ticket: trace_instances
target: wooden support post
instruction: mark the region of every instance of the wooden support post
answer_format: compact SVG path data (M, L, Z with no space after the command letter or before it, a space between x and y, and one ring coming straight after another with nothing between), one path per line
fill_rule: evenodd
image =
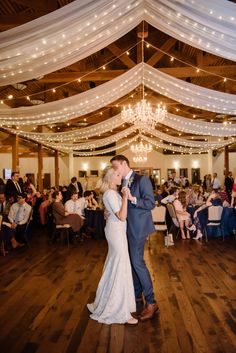
M55 185L58 190L59 188L59 152L57 149L55 152Z
M43 177L42 173L43 169L43 151L42 144L38 144L38 189L41 193L43 190Z
M17 135L13 135L12 152L12 171L18 171L19 173L19 136Z
M229 170L229 147L227 146L225 146L224 151L224 168L225 178L228 174Z

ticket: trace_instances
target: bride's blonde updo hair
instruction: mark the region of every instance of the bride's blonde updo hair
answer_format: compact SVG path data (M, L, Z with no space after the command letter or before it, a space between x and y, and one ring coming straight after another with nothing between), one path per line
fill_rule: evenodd
M103 193L109 189L111 185L111 178L115 171L113 167L111 166L107 166L103 171L102 177L101 180L100 188L100 192Z

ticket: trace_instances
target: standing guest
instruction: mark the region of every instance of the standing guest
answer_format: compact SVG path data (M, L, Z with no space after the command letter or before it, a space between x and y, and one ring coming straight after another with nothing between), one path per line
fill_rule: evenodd
M128 239L131 264L133 269L133 277L136 301L137 302L142 302L144 296L146 304L140 316L141 321L152 319L155 314L159 312L159 308L156 302L153 290L153 287L150 274L144 260L144 248L147 236L155 231L155 228L152 219L151 211L155 206L153 191L151 183L147 176L136 174L130 167L129 161L124 155L117 155L111 159L111 163L117 172L123 176L123 185L129 186L130 192L128 196L127 235Z
M230 171L229 171L227 176L226 177L224 182L225 188L225 190L229 197L229 199L231 199L231 195L234 182L234 180L232 176L232 172Z
M34 196L36 195L37 191L30 177L27 177L27 179L25 183L24 188L25 191L28 195L26 202L30 204L31 206L34 205Z
M209 193L212 191L211 180L211 174L208 174L206 178L206 192Z
M17 201L17 196L21 194L23 190L22 189L19 183L19 173L14 171L11 175L11 179L8 179L5 188L5 193L7 200L11 197L13 197L15 202Z
M217 173L213 173L213 178L211 184L213 190L219 190L221 186L221 183L217 176Z
M231 201L231 205L233 208L235 197L236 199L236 179L235 177L234 182L232 188Z
M179 186L180 184L180 179L177 177L176 172L173 172L172 174L172 178L174 185Z
M77 192L79 197L82 197L83 193L83 189L81 184L82 183L78 182L76 177L72 177L71 179L71 183L69 185L67 189L67 199L70 199L71 195L75 192Z

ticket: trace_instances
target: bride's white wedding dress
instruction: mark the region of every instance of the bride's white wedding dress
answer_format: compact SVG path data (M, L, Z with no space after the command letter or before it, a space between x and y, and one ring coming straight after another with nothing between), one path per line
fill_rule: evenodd
M104 267L102 276L97 289L95 301L87 306L91 313L90 317L99 322L108 324L119 323L126 323L131 317L131 312L136 311L136 307L133 283L131 268L128 250L128 246L126 232L126 221L120 221L115 214L120 210L122 202L121 196L116 191L109 189L103 194L103 201L106 208L109 212L109 216L106 222L105 233L108 244L108 252Z

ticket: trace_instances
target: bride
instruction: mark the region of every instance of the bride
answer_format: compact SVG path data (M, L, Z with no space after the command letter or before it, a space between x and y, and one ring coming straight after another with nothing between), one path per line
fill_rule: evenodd
M121 184L122 176L112 167L107 167L104 171L100 191L104 193L103 198L104 205L108 212L108 218L106 221L105 233L108 244L108 252L104 267L102 276L97 289L95 301L91 304L86 304L91 313L90 317L95 320L102 323L109 324L120 323L137 324L138 320L132 317L131 312L136 312L136 306L133 283L126 232L127 203L129 192L129 188L122 187L122 198L117 189Z

